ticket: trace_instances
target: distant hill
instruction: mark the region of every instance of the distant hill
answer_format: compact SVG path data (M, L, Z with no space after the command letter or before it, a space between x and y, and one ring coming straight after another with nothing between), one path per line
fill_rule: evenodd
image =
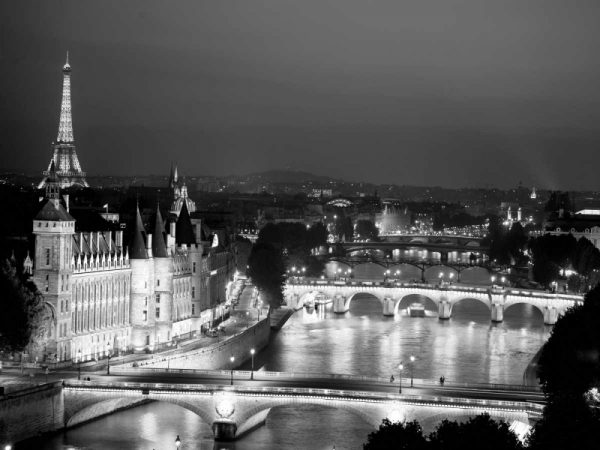
M323 183L331 181L342 182L342 180L338 180L327 176L317 175L304 171L282 170L268 170L270 171L258 172L247 175L247 177L251 179L256 178L273 183L300 183L308 181Z

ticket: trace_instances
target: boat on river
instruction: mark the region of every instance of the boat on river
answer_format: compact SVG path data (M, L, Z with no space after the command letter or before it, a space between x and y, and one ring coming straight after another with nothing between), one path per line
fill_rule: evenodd
M423 305L421 303L415 302L416 303L411 303L409 307L408 308L408 312L411 318L412 317L425 317L425 309Z

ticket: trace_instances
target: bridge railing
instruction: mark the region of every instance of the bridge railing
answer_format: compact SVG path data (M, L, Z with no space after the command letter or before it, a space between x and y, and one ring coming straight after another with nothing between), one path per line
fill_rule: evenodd
M384 385L390 385L389 378L338 374L329 374L297 372L254 371L254 379L305 380L344 380L356 382L365 382ZM217 377L227 378L231 376L231 370L174 369L156 368L139 368L119 367L112 370L113 375L130 375L144 376L160 374L165 375L175 375ZM541 392L541 387L494 383L465 383L446 381L443 386L456 388L528 392ZM418 387L440 387L439 381L429 379L413 378L413 386ZM238 378L250 378L251 371L245 370L234 370L234 376ZM404 386L408 386L411 378L403 377L402 382ZM399 380L393 383L398 384Z
M151 391L174 391L178 392L187 391L209 395L217 391L236 393L250 395L271 395L316 396L325 397L326 400L354 400L371 402L376 401L395 401L412 402L422 404L450 404L454 405L481 408L496 408L522 410L535 414L541 414L544 405L530 401L465 398L453 396L403 394L334 389L291 387L276 387L222 386L195 384L149 383L80 381L69 380L64 382L65 387L79 390L122 391L140 391L149 395Z

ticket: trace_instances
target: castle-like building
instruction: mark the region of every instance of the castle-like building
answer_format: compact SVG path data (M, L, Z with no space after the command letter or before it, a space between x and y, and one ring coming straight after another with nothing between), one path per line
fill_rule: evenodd
M235 268L232 251L221 245L215 245L215 239L207 239L205 229L193 225L185 201L177 220L165 223L157 206L151 230L146 230L138 207L129 245L123 244L123 231L76 231L76 221L60 198L60 180L52 162L46 184L46 202L34 219L35 252L34 261L26 261L26 267L51 310L48 337L42 357L60 361L91 360L126 351L153 351L172 344L176 340L192 338L211 326L223 316L227 292Z

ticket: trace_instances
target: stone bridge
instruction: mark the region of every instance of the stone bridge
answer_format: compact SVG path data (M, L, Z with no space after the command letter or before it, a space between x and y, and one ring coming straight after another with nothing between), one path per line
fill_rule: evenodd
M461 420L486 412L496 419L527 425L540 418L543 406L538 393L514 391L501 393L490 389L490 398L481 398L481 390L477 390L479 396L454 390L441 395L434 389L405 388L402 394L391 393L389 383L370 381L363 377L330 375L329 386L338 388L278 387L276 382L226 386L226 379L212 384L186 384L175 381L170 373L163 371L161 377L172 382L165 383L98 381L69 381L50 383L17 399L0 399L0 444L7 445L38 433L65 429L128 408L152 401L168 402L192 411L211 427L216 440L233 440L263 424L272 408L293 405L313 405L346 410L360 417L376 429L385 417L393 421L406 420L418 420L426 431L432 430L442 419ZM262 377L272 374L275 380L283 374L260 372ZM49 399L44 404L37 402L41 397ZM34 424L47 424L37 430ZM310 377L297 382L310 382ZM248 373L243 373L247 380ZM339 377L345 378L341 383Z
M540 291L494 287L487 288L445 283L438 285L416 283L342 282L332 282L328 280L317 280L309 282L287 283L284 292L287 305L298 310L318 295L322 295L333 300L333 312L344 313L348 311L351 303L357 294L369 294L377 298L382 305L383 315L394 316L401 307L407 307L414 302L404 298L413 295L425 296L436 305L439 319L449 319L452 315L453 306L463 300L472 299L482 302L490 311L491 321L502 323L505 309L517 304L530 304L542 313L546 325L554 325L560 316L570 307L584 300L582 296L545 293Z
M378 242L371 241L367 242L352 242L340 243L330 246L328 252L331 254L352 255L358 252L377 250L382 252L387 255L391 255L394 250L421 249L439 253L442 262L448 261L448 254L452 252L473 252L479 254L487 254L489 248L481 245L481 239L473 237L471 238L446 238L422 236L411 236L404 239L399 239L392 241L389 240Z

